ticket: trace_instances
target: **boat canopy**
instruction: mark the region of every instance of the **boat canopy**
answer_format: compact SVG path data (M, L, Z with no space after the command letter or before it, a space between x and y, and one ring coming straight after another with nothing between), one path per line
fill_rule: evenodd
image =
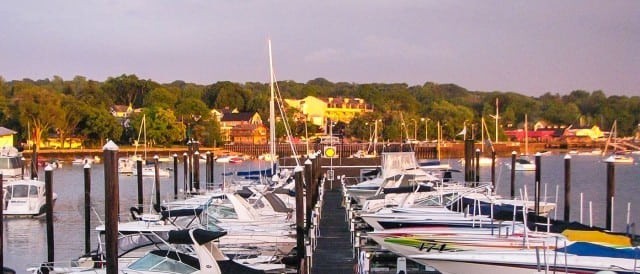
M194 229L192 233L193 233L193 237L197 243L197 244L201 245L219 238L227 234L227 231L210 231L202 229ZM168 242L174 244L194 244L190 235L190 230L174 230L169 232L169 237Z

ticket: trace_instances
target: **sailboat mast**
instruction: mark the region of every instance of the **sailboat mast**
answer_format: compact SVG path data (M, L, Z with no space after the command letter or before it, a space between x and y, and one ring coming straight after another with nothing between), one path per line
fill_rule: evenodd
M269 141L270 143L270 154L272 161L273 165L273 159L275 156L275 152L276 148L275 143L275 104L274 100L275 96L274 80L273 65L272 58L271 39L268 42L269 55L270 77L270 105L269 103L270 110L270 114L269 118L270 124L270 137Z
M499 113L499 100L500 99L496 98L496 107L495 124L495 135L496 143L498 143L498 131Z
M529 155L528 146L528 118L526 113L525 115L525 122L524 126L525 134L525 152L527 156Z

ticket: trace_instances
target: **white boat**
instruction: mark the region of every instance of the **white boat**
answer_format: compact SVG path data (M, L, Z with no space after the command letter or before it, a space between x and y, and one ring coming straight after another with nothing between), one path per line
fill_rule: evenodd
M613 155L608 158L604 160L607 162L611 162L623 164L630 164L634 163L634 159L632 157L625 155Z
M154 177L155 175L155 166L143 166L142 169L142 176L145 177ZM170 177L170 171L166 169L160 168L158 169L159 177ZM138 172L137 168L134 167L132 170L132 176L137 176Z
M186 274L205 274L265 273L265 270L286 272L284 264L270 263L254 263L232 260L219 249L217 243L219 239L227 234L226 232L217 232L194 228L194 229L171 230L161 236L156 234L135 234L135 241L142 240L157 247L147 252L141 257L124 260L119 259L118 263L122 273L163 273ZM89 260L82 265L70 267L53 267L46 270L42 268L31 268L27 270L33 273L54 273L58 274L67 273L107 273L104 264L98 264L104 268L95 268L93 261Z
M84 157L82 158L75 158L72 162L73 165L80 165L93 164L94 162L94 158L88 157Z
M36 216L45 214L47 204L46 203L45 182L34 179L22 179L5 182L3 184L3 198L4 196L3 215L20 216ZM52 192L53 207L57 198L57 194Z
M18 151L15 147L2 147L0 154L0 172L3 176L3 181L12 178L16 178L22 176L23 161L22 157L22 153Z
M534 171L537 169L536 168L535 164L528 159L526 158L519 158L515 160L515 166L514 170L517 171ZM511 165L512 164L506 164L509 165L512 169Z

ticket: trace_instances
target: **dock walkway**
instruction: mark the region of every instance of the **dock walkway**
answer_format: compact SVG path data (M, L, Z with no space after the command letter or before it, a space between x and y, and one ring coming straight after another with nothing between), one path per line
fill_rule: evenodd
M353 258L351 239L349 228L346 222L346 214L344 208L342 208L342 191L339 187L331 190L329 184L325 184L325 189L322 210L322 217L320 220L320 233L317 246L313 256L313 263L311 271L312 274L324 274L328 273L335 274L349 274L354 273L354 266L355 262Z

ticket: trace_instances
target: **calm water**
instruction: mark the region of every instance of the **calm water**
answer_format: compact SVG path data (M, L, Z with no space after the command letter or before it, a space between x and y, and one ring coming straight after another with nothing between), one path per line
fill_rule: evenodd
M83 166L66 163L63 167L53 171L54 191L59 195L54 209L55 261L65 261L76 257L84 252L84 222L83 209L84 189ZM14 269L19 273L26 273L26 268L46 260L47 256L45 218L40 219L5 219L3 234L4 264ZM572 157L572 176L571 219L578 221L580 209L580 192L584 194L584 223L589 223L588 210L588 202L593 201L593 225L604 226L605 221L606 177L606 166L598 156L577 156ZM640 168L638 155L634 155L636 164L619 164L615 168L616 186L614 230L625 231L627 203L631 203L630 223L640 223ZM544 185L547 185L547 198L550 202L555 200L557 185L559 202L557 218L563 218L564 154L554 154L542 157L542 192L544 196ZM92 191L92 205L101 219L104 215L104 178L103 165L97 164L91 167ZM136 177L128 176L119 176L122 219L128 218L128 208L136 205L137 195ZM510 158L500 158L496 167L497 185L496 189L497 193L505 196L509 195L510 171L504 164L510 162ZM533 198L534 182L534 172L516 172L516 194L526 185L529 196ZM258 161L250 161L240 165L226 164L216 164L215 169L217 180L221 180L223 171L247 170L246 166L258 167ZM173 200L173 177L160 179L162 200ZM145 203L150 202L153 183L153 178L144 178ZM481 168L481 180L490 180L490 168ZM180 190L183 183L182 164L178 164L178 185ZM91 215L92 228L100 224L95 214ZM201 183L205 177L204 164L200 163ZM92 231L91 247L95 249L96 235ZM459 162L451 159L450 164L455 168L460 168ZM163 163L162 167L173 167L173 163Z

